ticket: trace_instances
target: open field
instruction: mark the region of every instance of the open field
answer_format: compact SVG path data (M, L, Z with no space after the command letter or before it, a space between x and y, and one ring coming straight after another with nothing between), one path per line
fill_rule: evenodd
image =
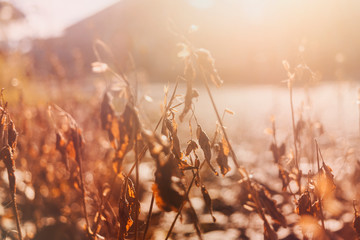
M105 133L101 128L101 105L104 88L104 84L97 84L84 90L74 86L48 91L56 94L41 94L40 102L36 105L36 98L27 104L26 97L19 102L15 93L13 102L9 103L9 111L18 131L18 146L15 154L18 202L22 228L25 238L46 239L53 234L65 239L82 239L86 235L83 228L86 224L81 204L81 184L78 172L76 157L71 149L66 149L69 166L69 171L56 148L56 132L67 131L67 120L60 125L55 122L64 117L62 110L69 112L76 120L84 140L82 165L88 217L91 223L96 217L97 206L101 203L99 196L106 185L116 194L107 201L114 201L113 211L116 215L116 207L121 187L122 176L112 186L114 153ZM248 86L225 85L220 88L210 87L220 113L226 108L233 111L234 115L226 114L223 122L240 165L246 168L256 181L268 188L280 211L286 218L289 225L278 230L278 238L283 239L288 236L302 238L302 228L296 224L300 219L295 212L300 195L282 192L282 182L278 175L278 167L275 163L269 147L273 138L267 129L271 128L271 117L275 117L277 140L287 144L283 165L287 168L292 164L288 156L293 150L291 111L289 100L289 90L279 80L279 86L262 85ZM359 141L357 93L357 84L353 82L338 82L336 83L320 83L306 89L300 86L295 87L293 96L296 122L301 114L305 122L313 122L317 127L322 126L322 133L315 133L318 129L313 129L327 165L331 167L336 187L332 201L333 208L324 210L325 226L329 235L350 239L351 235L356 236L351 226L354 218L352 200L359 199L357 172L359 168L359 152L357 148ZM231 169L225 176L216 177L206 163L200 173L202 182L206 187L212 199L212 206L217 222L213 223L202 198L201 192L195 188L189 194L192 207L198 215L198 222L204 239L217 239L224 236L228 239L263 239L262 219L255 213L251 213L244 205L244 190L239 181L237 168L229 158L229 165ZM139 86L139 116L145 129L153 129L164 108L164 84L147 84ZM141 204L138 226L139 237L143 234L150 205L156 167L150 155L146 154L144 159L139 166L139 200ZM209 139L213 139L217 120L204 86L195 84L200 96L193 100L197 121L208 134ZM152 220L149 224L148 237L152 239L164 239L177 212L164 213L155 204ZM182 222L175 225L172 235L174 239L198 239L192 221L192 212L185 207ZM15 227L8 200L3 200L1 223L4 237L11 238L17 236L10 231ZM308 171L317 172L316 163L309 160L313 143L303 142L300 150L301 154L299 168L306 175ZM187 140L191 138L187 120L181 123L176 116L181 149L185 149ZM173 104L183 103L186 90L186 82L180 82ZM100 226L99 234L111 239L111 230L104 225L112 215L108 212ZM122 172L128 172L133 163L134 154L130 151L123 164ZM64 110L58 109L52 105L53 116L49 117L47 107L43 100L47 98L54 104L61 106ZM5 168L3 174L3 194L7 191L7 178ZM169 82L169 95L173 90L176 82ZM190 175L185 172L184 181L191 181ZM183 108L180 104L175 114L180 114ZM303 176L302 184L306 185L307 177ZM211 159L211 165L216 166L216 159ZM296 189L296 184L293 182L289 185ZM307 139L307 132L300 137ZM199 151L200 160L205 156ZM135 231L131 227L129 237ZM133 173L131 177L135 182L136 177ZM65 237L65 232L73 232ZM38 89L34 86L30 89Z
M262 239L269 240L347 240L360 239L360 97L358 40L360 36L357 27L360 17L360 4L354 0L344 4L337 1L268 1L156 0L103 0L105 9L91 5L97 1L58 1L32 0L28 8L16 0L0 1L0 239L7 240L165 240L218 240ZM48 29L58 25L50 20L59 15L59 24L67 16L69 21L54 36ZM26 35L24 30L35 30L32 37ZM49 10L41 13L40 5Z

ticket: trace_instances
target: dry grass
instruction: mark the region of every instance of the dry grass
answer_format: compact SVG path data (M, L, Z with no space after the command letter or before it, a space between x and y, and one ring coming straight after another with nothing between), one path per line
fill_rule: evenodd
M216 239L220 237L230 239L305 239L356 239L360 231L357 200L360 196L355 187L359 187L358 137L356 105L352 106L356 111L343 116L345 121L350 114L353 127L345 126L344 135L328 127L328 118L318 113L319 87L311 87L306 91L304 105L300 103L301 94L293 86L293 82L307 83L317 78L305 64L294 67L285 62L290 100L285 101L275 93L272 97L281 98L272 105L257 96L252 103L234 103L230 97L240 93L215 89L223 83L216 69L215 61L207 50L197 48L181 35L183 49L179 55L184 64L184 74L164 89L161 110L156 103L162 90L151 90L149 94L154 96L155 102L145 95L136 77L112 70L105 63L97 62L92 67L100 75L102 87L91 90L79 92L68 86L63 88L50 98L51 104L30 104L26 98L37 93L26 93L17 100L1 104L1 146L2 172L7 172L10 179L1 181L2 202L0 224L2 239L64 239ZM284 90L268 88L259 90L264 93L281 91L286 98ZM265 109L265 115L256 115L257 107ZM228 105L240 111L234 117ZM272 114L276 116L269 122L267 118ZM249 115L243 109L250 106ZM266 126L268 135L262 134ZM9 210L10 205L14 210L13 215Z

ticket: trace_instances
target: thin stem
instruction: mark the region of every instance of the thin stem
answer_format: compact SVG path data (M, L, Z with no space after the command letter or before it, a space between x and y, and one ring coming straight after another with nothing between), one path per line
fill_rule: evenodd
M169 102L165 109L164 113L163 114L160 118L155 127L154 132L157 130L165 116L168 110L169 110L172 103L175 98L176 91L178 86L178 81L177 81L173 92ZM147 146L144 146L142 150L139 155L139 161L141 161L141 160L145 154L148 148ZM132 166L128 172L127 176L129 176L132 172L136 166L136 161Z
M296 168L298 171L297 178L297 182L299 187L298 192L301 193L301 174L302 174L299 168L298 154L297 143L296 145L297 138L297 134L295 125L295 121L293 103L293 94L292 83L292 79L289 79L289 92L290 102L292 121L293 135L294 143L295 157L294 155L295 160L295 164Z
M124 186L121 191L118 202L119 202L118 204L119 210L121 207L121 203L125 202L122 200L126 199L126 194L128 186L128 177L125 177ZM120 227L118 231L118 240L124 240L125 238L126 228L126 224L124 227L124 224L120 223Z
M94 235L96 235L98 230L98 225L100 224L101 218L100 216L102 215L104 208L105 210L104 204L109 201L110 197L112 193L112 190L116 180L117 176L117 174L115 174L111 182L109 193L104 197L102 192L101 194L101 200L98 212L99 216L96 221L92 228L93 234Z
M76 144L75 148L76 154L76 159L78 163L79 167L80 181L80 188L82 192L83 209L86 223L86 231L89 237L89 238L93 239L92 238L89 226L90 226L88 218L86 200L86 195L84 183L83 178L82 158L81 155L80 144L79 144L81 140L80 139L78 134L76 134ZM75 130L78 131L78 129Z
M198 236L200 240L204 239L202 237L202 236L199 225L198 223L199 223L198 217L194 208L190 200L188 201L189 203L191 212L192 212L194 219L194 226L196 230Z
M13 205L13 209L16 221L16 222L18 233L19 240L22 240L23 239L22 236L20 224L20 220L17 206L16 199L16 194L14 191L12 195Z
M155 197L153 192L150 204L149 212L147 217L146 224L143 236L143 240L145 240L146 239L146 235L148 230L150 221L151 219L153 206L154 202L154 199Z
M322 225L324 232L326 229L325 230L324 217L322 207L322 201L321 196L318 196L319 200L320 216L320 218ZM320 150L317 142L315 138L316 149L317 155L317 159L318 173L319 175L320 171L319 156Z
M136 194L135 197L135 240L137 240L138 236L138 224L139 206L138 202L139 200L139 166L138 149L138 142L137 137L136 135L135 148L135 154L136 172L135 190Z
M166 116L167 111L170 109L172 103L175 98L176 90L177 92L178 83L179 81L177 80L171 97L161 117L157 123L154 129L154 133L157 130L165 116ZM148 230L152 213L153 206L154 202L154 194L152 194L152 197L149 209L144 233L143 238L144 240ZM138 156L137 155L135 163L132 166L127 175L128 176L131 174L135 167L137 168L137 166L142 159L146 152L148 148L147 146L144 146L142 150Z
M217 119L220 125L226 141L227 141L233 161L237 169L238 168L241 166L238 164L238 160L236 155L229 140L223 124L219 113L216 106L211 92L208 84L207 79L204 72L203 68L200 66L201 71L202 75L202 79L205 86L208 94L210 98L212 105L217 117Z
M168 239L173 229L178 218L181 213L182 210L184 206L188 200L188 195L193 184L195 179L196 175L194 175L191 182L190 183L189 187L188 188L185 196L187 200L184 200L179 209L176 216L175 217L172 223L165 239L166 240Z
M298 151L296 141L297 141L297 137L295 123L294 111L293 104L293 93L292 84L290 81L289 86L289 95L290 99L291 115L292 119L293 137L294 141L295 157L295 164L297 169L299 169L298 156ZM288 80L291 81L291 79Z
M358 104L358 115L359 113L358 120L358 125L359 137L360 135L360 103L359 103ZM359 101L358 99L358 103Z

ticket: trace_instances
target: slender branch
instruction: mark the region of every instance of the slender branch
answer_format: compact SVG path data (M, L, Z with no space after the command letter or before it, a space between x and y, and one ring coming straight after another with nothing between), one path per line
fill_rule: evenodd
M182 210L184 206L188 200L188 195L193 184L195 179L196 175L194 175L185 195L185 196L187 200L184 200L179 209L176 216L175 217L172 223L165 239L166 240L168 239L173 229L178 218L181 213Z
M146 222L146 224L143 236L143 240L147 239L146 238L146 235L148 230L150 221L151 219L153 206L154 202L154 199L155 197L153 192L150 204L150 206Z
M294 110L293 105L293 95L292 82L289 82L289 95L290 99L291 115L292 119L293 137L294 141L295 157L295 164L297 168L298 169L299 169L298 156L298 151L296 142L297 140L297 136L295 124ZM291 79L288 80L291 81Z
M138 148L138 140L136 135L135 146L135 155L136 171L135 190L136 194L135 195L135 240L137 240L138 236L138 224L139 206L138 202L139 200L139 167Z
M16 192L14 191L11 195L13 202L13 209L16 221L16 222L18 233L19 240L22 240L23 239L22 236L20 224L20 220L17 206L16 197Z
M326 229L325 230L324 218L322 206L322 201L321 196L318 196L319 200L320 216L321 221L324 232ZM320 171L319 156L319 154L320 152L321 154L316 138L315 140L317 156L317 160L318 172L319 175Z
M200 66L201 71L202 75L202 79L205 86L208 94L210 98L212 105L217 117L217 119L220 125L226 141L227 141L230 151L233 161L237 169L238 168L241 166L238 164L238 160L236 155L230 142L226 132L219 113L216 106L211 92L207 81L207 78L204 71L202 67Z
M92 235L90 231L90 226L88 218L87 208L86 201L86 195L83 177L83 173L82 160L80 146L79 141L81 141L78 134L76 134L76 144L75 148L76 154L76 159L79 165L80 183L81 186L80 186L82 193L83 208L86 224L86 231L90 239L91 237L92 239ZM77 132L77 129L76 130Z

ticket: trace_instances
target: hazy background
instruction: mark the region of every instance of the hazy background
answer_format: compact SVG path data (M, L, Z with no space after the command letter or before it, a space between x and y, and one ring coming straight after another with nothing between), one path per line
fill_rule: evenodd
M313 71L320 73L324 80L357 79L360 72L358 64L360 60L359 51L360 34L358 26L360 21L360 2L355 0L345 1L328 0L306 1L225 0L221 1L209 0L175 0L171 1L161 0L147 1L143 0L69 1L45 1L41 0L21 1L9 1L26 15L20 24L12 24L7 33L7 42L14 48L25 49L34 60L35 73L43 76L53 72L52 59L64 66L66 79L79 80L90 73L90 63L95 61L92 45L97 38L104 41L114 54L114 58L109 59L109 63L125 70L130 54L134 59L137 69L145 74L150 81L167 81L182 73L182 66L176 55L180 48L176 46L182 40L173 34L174 30L184 34L197 46L209 49L213 55L220 73L226 81L236 83L278 83L286 77L281 62L286 58L292 66L305 62ZM188 30L191 25L197 25L197 31L190 34ZM20 36L27 38L19 43ZM75 61L79 66L74 70Z

